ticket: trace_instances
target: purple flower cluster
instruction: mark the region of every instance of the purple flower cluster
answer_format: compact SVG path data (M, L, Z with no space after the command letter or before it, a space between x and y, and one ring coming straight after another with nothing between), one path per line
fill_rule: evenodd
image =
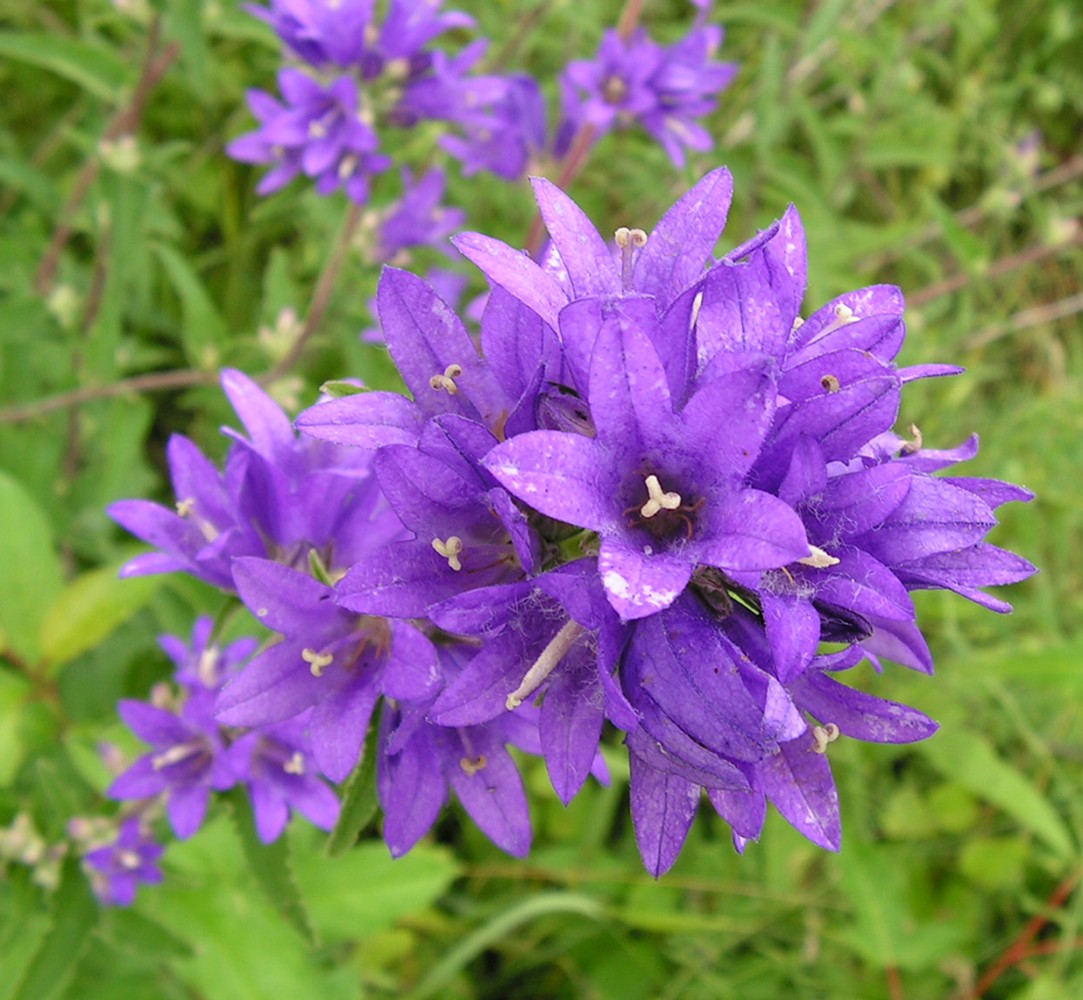
M440 11L441 0L392 0L379 24L374 0L271 0L270 8L248 7L253 14L271 25L291 55L305 68L285 67L277 77L282 100L260 90L249 91L248 100L260 128L231 142L227 152L239 161L271 166L257 189L262 195L276 191L302 173L315 182L317 192L325 195L341 189L358 205L368 201L370 178L391 166L391 158L379 152L381 132L388 127L411 128L426 120L443 122L460 129L461 135L446 135L442 144L471 171L484 169L510 179L522 175L530 149L540 146L544 137L544 110L537 85L530 77L485 75L475 71L487 48L484 41L475 42L453 56L430 46L434 39L449 31L472 26L472 19L461 13Z
M174 833L183 840L195 834L205 819L211 792L223 792L241 784L247 787L252 801L258 835L265 842L276 840L287 824L290 808L320 827L330 829L338 815L337 797L315 772L308 736L309 723L306 714L299 714L284 724L249 730L222 725L214 716L221 687L237 674L239 665L253 654L258 642L245 638L221 649L212 642L212 620L202 617L195 623L191 646L174 636L164 636L160 643L175 664L180 698L161 693L152 703L123 700L118 709L127 726L152 749L113 781L107 795L118 800L163 801Z
M716 108L718 95L735 79L738 64L714 62L713 57L723 41L723 28L705 23L709 3L696 3L702 8L689 35L671 46L662 46L640 28L626 36L614 30L607 31L595 59L571 61L561 76L562 120L555 142L559 155L567 151L576 135L589 126L595 140L613 130L639 125L660 143L676 166L684 167L686 147L701 152L711 149L712 138L699 120Z
M162 551L134 560L129 573L186 570L238 595L254 617L281 637L237 670L247 648L211 655L207 625L199 625L192 650L171 646L188 697L177 712L125 702L124 718L153 749L112 788L119 797L163 796L178 836L198 828L210 792L243 781L251 790L263 836L277 835L290 806L325 826L334 810L307 762L337 783L356 767L368 730L377 727L377 788L389 850L400 856L429 830L451 792L500 848L524 856L532 839L527 799L510 747L543 757L555 792L567 804L591 775L607 781L600 745L607 723L622 733L630 764L632 818L644 864L656 876L673 865L703 798L731 825L737 850L760 834L769 802L808 839L831 850L840 843L838 799L826 750L839 736L899 744L927 737L937 726L922 713L841 683L843 671L887 659L928 674L933 664L909 594L923 588L949 589L998 612L1010 607L980 588L1024 580L1034 567L985 541L1000 504L1031 498L1022 487L952 473L977 451L975 440L942 452L893 433L904 383L959 372L949 365L898 366L905 330L899 289L879 285L843 295L802 318L807 268L803 228L795 210L719 261L712 258L733 194L729 172L718 168L685 194L651 231L623 227L606 241L569 197L542 179L534 191L552 243L543 263L479 233L453 241L491 282L478 344L435 289L406 271L385 267L376 303L386 343L412 396L362 389L320 402L297 418L301 436L256 385L233 371L223 381L248 435L236 435L221 473L182 437L169 446L178 512L139 500L113 505L115 519Z
M430 287L409 273L385 269L377 304L389 348L414 399L377 391L328 400L301 414L299 429L321 441L368 450L382 492L411 537L370 548L332 588L337 608L363 616L362 622L412 623L436 643L436 656L371 670L392 709L385 713L381 740L381 797L389 817L422 798L428 804L418 830L449 783L491 775L497 800L511 771L490 750L509 740L511 724L534 725L554 788L564 802L576 794L596 762L606 720L623 731L631 765L631 804L642 859L656 876L674 863L705 790L712 806L732 827L738 849L759 835L768 801L815 844L838 849L840 812L826 749L838 737L904 743L931 735L936 725L922 713L840 683L839 675L866 659L879 669L881 657L930 673L932 663L909 593L922 587L951 589L996 611L1009 607L979 588L1019 581L1034 571L1028 562L983 540L996 521L994 510L1031 494L1007 483L934 472L948 470L976 452L974 439L948 452L892 432L904 383L960 371L950 365L903 368L894 363L905 336L900 291L886 285L847 293L801 319L806 280L804 233L796 210L718 262L710 256L724 225L732 190L728 171L710 173L675 205L649 235L640 229L618 229L613 242L606 241L561 190L542 180L534 183L553 247L544 265L482 234L465 234L454 241L485 274L493 288L481 322L480 352L460 321ZM299 708L305 699L280 694L288 667L242 679L222 697ZM288 640L329 658L338 655L334 629L307 625ZM496 841L517 854L519 810L502 809ZM423 736L430 762L428 774L405 753ZM260 593L286 592L284 583L266 575ZM423 680L416 663L435 664Z

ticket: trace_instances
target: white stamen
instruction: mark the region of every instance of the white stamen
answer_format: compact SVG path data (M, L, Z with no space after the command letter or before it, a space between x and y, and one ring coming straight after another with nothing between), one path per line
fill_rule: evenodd
M487 756L483 754L473 758L467 757L461 758L459 763L461 768L468 776L472 776L484 769L487 765Z
M155 755L152 759L152 767L156 771L180 762L200 751L201 747L196 743L177 744L162 753Z
M358 158L353 154L349 154L340 161L337 171L339 179L344 180L355 173L359 164Z
M295 752L282 766L285 773L296 775L300 775L304 774L304 757L300 750Z
M432 547L438 554L447 559L451 569L457 572L462 569L462 563L458 557L465 549L461 538L453 535L444 540L435 537L432 542Z
M209 687L215 687L218 679L219 649L215 646L208 646L200 656L197 668L197 674L202 683Z
M310 672L315 677L321 677L326 667L332 663L334 658L332 653L319 653L309 648L304 648L301 655L303 660L310 665Z
M840 735L839 727L833 723L828 723L824 726L817 726L813 727L812 732L814 743L813 752L821 755L826 753L828 745L836 741Z
M852 309L847 305L840 303L834 308L834 315L839 326L846 325L858 321L858 317L856 317Z
M584 630L577 622L569 620L558 632L545 648L526 674L517 689L506 698L506 709L510 711L520 706L545 680L569 651Z
M322 138L327 136L327 128L321 121L311 121L309 128L309 135L313 138Z
M838 564L840 560L832 556L824 550L814 545L810 545L810 555L797 560L798 564L809 566L813 568L826 568Z
M681 504L681 496L673 492L663 492L658 477L652 474L646 477L645 482L649 498L640 509L641 516L648 519L655 516L662 510L676 510Z
M453 363L448 365L442 374L434 374L429 381L431 388L438 391L442 390L446 391L451 395L455 395L459 392L457 384L454 380L462 375L463 371L462 367L458 364Z
M920 451L923 445L923 436L919 427L915 424L910 425L911 440L904 443L899 454L906 455L910 455Z
M791 329L791 332L795 332L803 326L805 321L799 316L795 316Z
M140 868L142 864L142 860L138 852L128 849L117 851L115 857L120 866L126 870L132 871Z
M633 250L640 249L646 245L648 237L642 229L630 229L626 227L621 227L616 230L614 237L616 244L621 251L621 277L623 290L627 291L631 290L632 282L633 258Z

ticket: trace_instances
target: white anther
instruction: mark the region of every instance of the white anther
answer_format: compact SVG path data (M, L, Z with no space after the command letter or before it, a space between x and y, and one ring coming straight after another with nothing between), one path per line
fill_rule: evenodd
M300 775L304 774L304 758L301 751L295 751L291 757L282 764L283 772L294 775Z
M920 451L923 445L923 436L919 427L915 424L910 424L910 432L913 438L909 441L903 443L900 454L904 455L909 455Z
M434 374L429 381L431 388L438 391L442 390L446 391L451 395L457 394L459 390L457 384L454 380L462 375L463 371L462 367L458 364L453 363L448 365L442 374Z
M818 754L825 754L829 744L834 742L840 737L840 731L838 726L833 723L829 723L824 726L815 726L812 730L812 734L814 742L813 751Z
M836 323L840 326L849 324L858 321L858 317L855 316L853 310L847 305L840 303L834 308L834 312Z
M326 667L332 663L334 658L332 653L319 653L309 648L304 648L301 654L303 660L310 665L310 672L315 677L321 677Z
M510 711L516 709L540 686L568 652L585 629L570 619L558 632L545 648L539 657L531 667L516 690L508 695L506 701L506 709Z
M663 492L658 477L652 474L646 477L645 482L649 498L640 509L641 517L650 518L655 516L662 510L676 510L681 504L681 497L678 493L670 492Z
M461 758L459 763L462 770L467 776L472 776L484 769L487 765L487 759L486 755L482 754L472 758L468 757Z
M449 565L452 570L458 572L463 568L459 556L465 549L461 538L453 535L444 540L435 537L432 542L432 547L438 554L447 559Z
M797 560L798 564L809 566L813 568L826 568L838 564L840 560L832 556L824 550L814 545L810 545L810 555Z
M188 518L191 514L195 506L196 502L194 498L186 498L178 501L175 506L177 514L183 518Z

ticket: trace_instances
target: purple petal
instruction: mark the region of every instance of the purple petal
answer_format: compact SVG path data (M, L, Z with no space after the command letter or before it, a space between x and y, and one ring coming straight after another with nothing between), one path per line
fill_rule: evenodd
M723 569L750 571L777 568L808 556L810 551L803 523L792 508L776 497L758 490L746 489L716 501L709 501L699 516L699 525L704 528L689 544L688 548L698 561Z
M304 433L322 440L369 449L389 444L416 445L424 424L424 416L415 403L400 394L391 392L368 392L316 404L297 416L296 426Z
M630 754L631 794L631 809L637 845L646 868L656 879L670 869L679 854L695 816L701 793L699 787L679 777L659 771L645 763L635 754Z
M894 743L908 743L927 738L937 731L938 725L926 715L908 706L879 698L867 693L846 686L819 672L810 672L797 680L791 688L801 708L814 716L823 724L834 723L844 736L873 742Z
M704 264L710 256L724 228L733 192L732 175L723 167L710 172L671 207L653 230L635 262L634 286L638 291L655 296L663 303L668 303L703 275Z
M604 697L593 656L582 646L577 646L552 676L542 704L539 723L541 744L551 782L559 798L566 806L582 786L591 770L598 749L604 715Z
M536 200L547 229L566 269L576 298L599 295L620 294L621 287L612 251L576 203L555 185L542 178L531 178Z
M491 283L500 286L532 309L554 330L558 328L558 314L568 301L567 295L553 276L544 270L524 253L514 250L506 244L478 233L465 233L453 238L452 242L461 253L482 270Z
M216 718L225 725L255 726L268 724L294 717L313 705L327 692L327 682L312 675L310 665L302 659L299 644L291 642L270 647L258 656L236 677L229 682L219 695L216 708Z
M313 755L319 768L328 778L337 783L345 780L357 763L379 692L377 685L369 678L367 681L355 681L336 693L324 698L316 705L311 718L310 727Z
M838 851L841 843L841 825L837 792L826 755L813 752L813 741L809 735L781 745L780 752L757 765L757 778L765 794L789 823L812 842L830 851Z
M691 576L694 564L689 559L663 552L648 555L624 538L611 536L603 538L599 554L598 569L610 603L624 621L639 619L656 613L670 606L684 590Z
M500 848L516 857L524 857L530 852L531 830L527 800L519 773L511 757L502 746L491 744L485 748L485 764L479 769L473 768L470 774L459 764L449 764L449 779L459 799L478 827Z

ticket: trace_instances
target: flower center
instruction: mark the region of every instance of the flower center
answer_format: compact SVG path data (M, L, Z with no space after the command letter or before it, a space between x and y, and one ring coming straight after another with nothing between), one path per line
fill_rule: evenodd
M643 478L648 498L641 504L636 504L625 509L625 514L636 514L635 518L629 522L628 527L643 526L655 537L661 539L668 538L683 529L689 539L694 535L694 522L692 516L702 504L702 499L690 504L685 504L680 493L664 489L657 475L652 473Z
M621 251L621 269L622 289L627 292L632 290L632 275L634 251L641 249L646 245L648 238L647 234L641 229L630 229L626 227L622 227L616 230L614 237L616 244Z
M602 87L602 95L605 102L611 105L618 105L623 102L628 93L628 86L622 78L615 74L608 77Z
M434 374L429 381L431 388L437 391L445 391L450 395L456 395L459 390L455 379L461 376L463 372L461 365L453 363L448 365L442 373Z

